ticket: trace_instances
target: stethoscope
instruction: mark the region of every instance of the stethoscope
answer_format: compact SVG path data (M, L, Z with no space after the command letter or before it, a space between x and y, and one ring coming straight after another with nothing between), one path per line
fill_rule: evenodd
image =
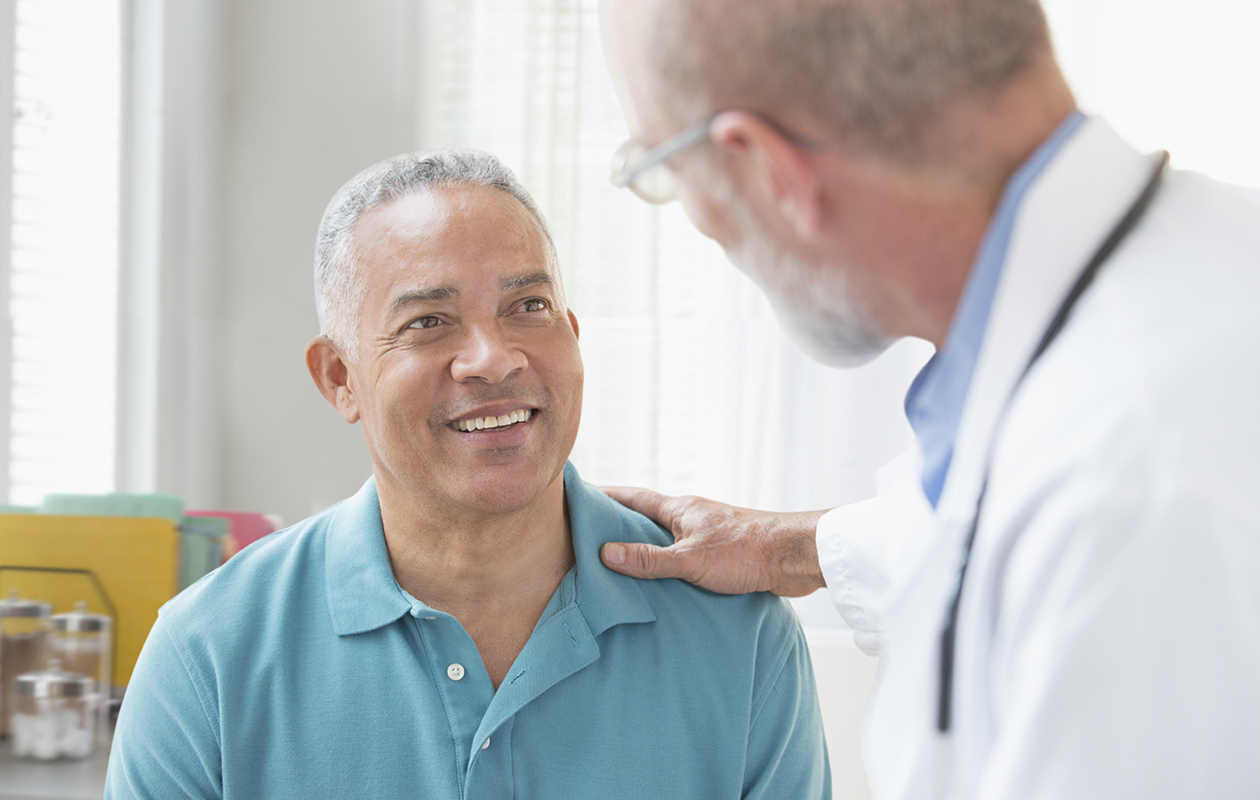
M1017 390L1035 363L1062 331L1074 306L1091 284L1100 268L1142 218L1161 185L1161 179L1169 160L1169 152L1162 151L1156 155L1157 164L1141 193L1095 253L1078 277L1058 309L1030 359L1012 389L1002 413L1004 417ZM957 627L960 601L968 565L971 557L992 463L994 448L991 444L971 526L965 542L963 556L946 623L941 636L937 729L940 734L947 734L950 728Z

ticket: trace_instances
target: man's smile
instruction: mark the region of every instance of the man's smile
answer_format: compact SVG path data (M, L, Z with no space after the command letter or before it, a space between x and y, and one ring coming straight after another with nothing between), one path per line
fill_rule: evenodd
M483 430L493 431L504 430L518 423L528 422L536 409L521 409L511 411L501 415L488 415L457 420L451 423L458 431L469 432Z

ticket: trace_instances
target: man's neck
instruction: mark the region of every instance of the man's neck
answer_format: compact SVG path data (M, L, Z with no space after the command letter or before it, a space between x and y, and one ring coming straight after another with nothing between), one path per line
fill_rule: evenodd
M427 605L456 617L474 640L496 687L518 654L566 572L575 564L565 502L563 476L559 476L540 496L526 506L501 513L479 513L475 510L433 509L419 503L396 499L390 490L380 493L382 520L393 573L402 588Z

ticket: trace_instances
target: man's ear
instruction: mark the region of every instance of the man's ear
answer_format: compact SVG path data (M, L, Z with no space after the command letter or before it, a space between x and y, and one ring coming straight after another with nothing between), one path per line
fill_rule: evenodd
M349 382L349 370L346 358L328 336L321 336L314 337L308 344L305 353L306 364L313 379L320 391L326 399L348 423L354 424L360 419L356 400Z
M569 322L576 338L580 338L579 325L578 321L572 310L567 310L567 314Z
M740 110L718 112L710 126L711 141L737 161L743 161L742 169L751 188L758 187L764 193L766 202L777 208L782 219L802 238L811 239L817 234L822 221L822 189L814 152L786 138L780 130L756 114Z

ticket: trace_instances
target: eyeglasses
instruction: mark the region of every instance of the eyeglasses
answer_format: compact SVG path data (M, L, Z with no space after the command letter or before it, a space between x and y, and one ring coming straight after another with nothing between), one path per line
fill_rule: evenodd
M652 148L633 138L627 141L616 150L612 160L610 182L618 188L628 188L644 201L653 204L665 204L678 198L682 185L678 176L669 166L669 161L686 150L708 140L714 115L708 117ZM784 127L769 117L756 114L790 143L807 150L819 150L820 144Z
M628 188L644 201L653 204L664 204L678 198L681 188L681 181L668 165L669 160L688 149L708 139L712 115L650 149L638 140L632 138L620 146L614 153L611 168L610 183L619 188Z

